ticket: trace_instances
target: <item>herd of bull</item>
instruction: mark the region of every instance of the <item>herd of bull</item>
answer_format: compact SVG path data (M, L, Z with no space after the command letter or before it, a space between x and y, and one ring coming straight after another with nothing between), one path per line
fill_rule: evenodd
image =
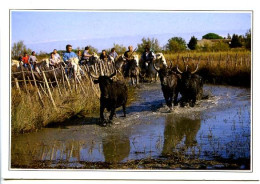
M124 81L117 80L113 80L113 76L119 73L125 77L131 79L131 85L138 85L140 81L144 81L144 78L157 81L157 77L159 77L164 98L167 106L172 110L173 106L177 106L179 102L182 107L188 104L192 107L195 105L196 101L202 99L203 85L202 77L197 74L199 61L195 70L191 71L187 61L183 57L183 61L185 68L182 72L178 67L178 65L174 66L172 64L168 66L165 58L162 53L158 53L153 60L149 62L143 61L138 59L138 55L133 55L132 60L126 62L124 55L119 56L114 62L114 60L106 61L112 63L115 69L114 73L108 76L101 73L98 75L89 70L89 75L94 79L94 83L99 85L101 93L100 98L100 117L102 124L112 123L113 118L116 114L116 108L123 106L124 117L126 114L126 105L128 96L128 92L127 86ZM54 72L48 72L45 73L50 80L55 77L60 78L65 71L63 67L65 67L63 61L55 68L56 76L53 76ZM34 70L40 69L44 71L48 71L50 67L47 62L42 62L34 66ZM91 66L97 64L100 62L99 58L94 55L87 62L82 64ZM20 68L15 66L15 71L12 71L12 76L19 79L23 77L21 73L16 71ZM110 112L109 121L105 120L104 115L104 110L106 109ZM40 72L35 71L34 74L36 80L41 80ZM77 74L76 70L80 71L81 66L73 65L77 67L72 69L75 76ZM29 79L31 73L27 68L28 72L23 72L23 75L27 74ZM178 102L178 97L179 93L182 96Z
M138 77L142 78L147 77L151 77L151 78L159 76L161 84L161 87L166 104L172 111L174 105L177 106L179 102L182 107L188 104L193 108L196 102L202 98L203 88L203 82L202 77L195 73L198 71L199 63L196 65L196 69L194 71L190 71L188 63L183 59L185 70L181 71L178 66L174 67L172 65L168 66L162 54L157 54L155 59L149 63L138 63L137 57L134 57L133 62L130 62L129 72L129 76L133 85L136 82L138 85ZM123 109L124 117L126 116L126 105L128 96L127 93L127 87L125 82L119 80L115 81L113 80L113 76L117 75L117 71L125 73L125 68L123 63L120 59L116 63L117 69L114 73L108 76L98 76L90 72L90 74L94 80L94 83L99 85L101 93L100 100L100 118L103 125L105 125L108 123L112 123L113 118L116 114L116 108L121 107L121 105ZM104 115L104 110L110 111L109 121L105 120ZM181 95L181 99L178 102L178 97L179 93ZM135 77L135 80L131 79ZM139 67L139 65L143 67Z

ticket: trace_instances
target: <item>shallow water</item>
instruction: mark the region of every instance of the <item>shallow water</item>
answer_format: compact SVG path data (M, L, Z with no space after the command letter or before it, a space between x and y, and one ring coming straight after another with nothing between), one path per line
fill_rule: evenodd
M78 119L68 122L64 122L64 125L60 126L45 128L37 132L12 136L11 159L12 167L29 167L34 163L40 161L51 161L51 167L55 167L57 163L64 163L64 167L81 167L81 163L85 161L96 162L125 162L129 160L134 160L148 158L165 158L170 155L207 160L213 160L217 158L229 159L250 158L250 140L251 136L250 132L251 124L250 116L251 108L251 102L250 89L226 86L204 85L204 92L210 94L209 99L198 102L194 108L188 107L176 107L171 112L165 105L159 83L155 84L142 84L141 88L136 90L137 99L127 109L127 118L120 117L123 111L118 110L116 119L111 127L102 127L97 125L98 119L98 115L93 115L83 119Z

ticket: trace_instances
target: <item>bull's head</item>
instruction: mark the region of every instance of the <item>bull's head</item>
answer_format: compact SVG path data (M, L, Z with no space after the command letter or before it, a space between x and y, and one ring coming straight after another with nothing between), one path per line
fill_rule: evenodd
M185 71L181 71L178 67L178 64L177 67L177 71L182 74L185 73L195 74L198 70L199 68L200 58L199 56L199 60L196 66L196 69L195 70L191 72L192 71L188 71L188 66L187 62L183 56L183 62L185 67Z
M178 68L178 64L177 67L177 71L182 74L184 73L188 73L195 74L198 70L199 68L197 63L196 68L193 72L192 70L192 72L188 71L188 65L186 65L185 70L186 71L182 71Z
M169 77L173 75L177 75L176 74L171 68L167 67L164 64L162 68L156 66L154 62L153 65L153 66L158 73L159 73L159 77L161 82L161 85L166 85L164 86L168 85L169 81Z
M94 83L97 84L99 84L100 89L101 93L101 97L102 96L106 98L110 97L109 96L109 92L110 86L113 82L112 77L116 75L116 69L115 72L109 76L99 76L95 75L92 73L90 73L90 76L94 79Z
M187 89L194 85L194 81L193 79L195 75L194 74L198 71L199 67L200 58L199 57L199 62L197 63L196 68L194 71L192 71L188 69L189 67L187 63L186 64L185 60L183 60L185 68L184 72L183 70L182 72L178 67L178 64L177 66L177 70L181 75L182 90L183 89Z

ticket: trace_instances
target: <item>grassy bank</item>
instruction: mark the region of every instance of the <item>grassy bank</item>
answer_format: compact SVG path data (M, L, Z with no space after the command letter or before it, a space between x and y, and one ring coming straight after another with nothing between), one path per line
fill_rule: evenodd
M247 51L243 51L235 52L229 51L231 52L189 52L177 54L165 54L165 57L168 63L173 62L174 66L178 64L179 68L184 71L184 65L181 57L187 57L196 58L193 60L189 59L188 63L191 68L191 71L195 69L198 62L198 58L200 57L199 69L197 73L202 76L206 83L217 84L225 84L230 85L250 87L251 83L251 52Z
M62 95L59 94L58 88L51 89L52 91L53 98L57 107L57 110L55 110L51 101L50 98L42 93L42 97L43 105L37 93L37 88L28 86L29 96L24 88L20 93L15 87L12 88L11 97L11 125L12 133L23 133L35 131L49 124L56 124L61 123L65 120L77 116L85 116L95 112L99 112L99 99L97 94L99 93L98 89L98 85L95 85L95 88L92 88L89 80L83 81L83 85L88 87L85 94L82 90L72 90L72 92L63 88L61 90ZM135 90L133 87L129 87L128 92L128 106L135 98Z
M25 90L18 91L14 86L11 93L12 100L11 103L11 118L12 122L11 125L13 133L22 133L36 130L52 122L61 122L70 117L77 114L84 114L93 112L98 110L99 104L98 98L93 89L89 87L89 90L86 91L86 94L79 90L73 90L70 92L64 89L61 89L62 92L60 96L57 88L53 88L52 91L53 98L57 106L57 110L55 110L51 102L50 98L42 93L42 103L37 93L37 89L34 87L28 87L29 93L28 95ZM85 86L90 86L89 81L85 81Z

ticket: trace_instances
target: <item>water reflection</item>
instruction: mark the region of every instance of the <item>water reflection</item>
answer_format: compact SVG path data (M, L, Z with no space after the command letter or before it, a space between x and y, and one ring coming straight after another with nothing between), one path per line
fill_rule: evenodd
M128 137L123 137L119 135L111 135L109 136L108 136L102 141L103 145L103 152L105 159L106 162L119 162L128 157L129 156L130 148L130 142Z
M197 143L196 136L201 125L201 121L200 119L194 120L186 118L175 118L177 117L173 115L175 114L171 114L166 117L165 122L164 139L164 143L162 152L162 156L166 156L171 155L175 152L177 145L182 143L183 139L185 139L183 146L184 149L187 149L196 145Z

